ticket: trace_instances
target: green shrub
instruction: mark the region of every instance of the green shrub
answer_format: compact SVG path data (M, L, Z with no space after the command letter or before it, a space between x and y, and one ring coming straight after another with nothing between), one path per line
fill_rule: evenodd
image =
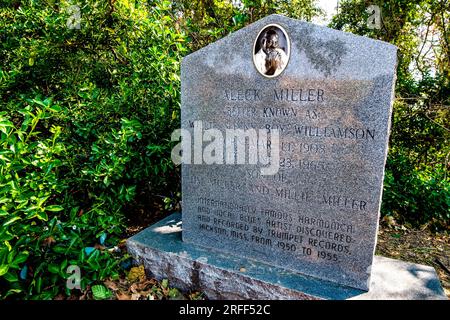
M450 184L449 180L444 178L446 171L439 167L434 168L430 166L423 168L419 168L411 163L410 159L402 155L388 158L384 183L384 191L382 205L382 214L395 217L400 223L407 224L413 227L418 227L425 224L429 224L436 230L444 230L449 228L450 214Z
M67 181L61 178L66 169L67 149L61 138L62 127L51 124L54 117L61 110L60 106L52 104L51 100L28 99L28 105L19 111L21 116L11 117L4 112L0 112L1 147L0 158L0 250L0 294L3 298L16 293L22 297L43 298L51 298L64 289L68 275L66 271L69 265L77 265L82 271L82 288L93 281L117 276L120 259L116 259L102 247L106 242L117 243L122 225L119 217L109 214L100 203L89 211L81 213L79 207L71 205Z
M330 24L333 28L389 42L398 47L398 60L396 88L389 148L384 185L384 192L381 211L382 215L392 215L400 222L416 227L420 225L427 224L437 230L449 230L450 226L450 142L450 62L448 32L445 22L449 17L449 12L444 7L444 2L424 0L384 1L375 1L371 3L380 7L382 18L381 28L369 28L367 21L371 13L367 11L368 2L361 0L341 0L339 4L339 11ZM433 44L433 54L423 48L431 43L431 37ZM419 31L426 28L425 36Z
M0 113L1 146L0 159L0 272L1 280L11 282L11 288L6 292L0 292L4 296L14 293L38 292L42 291L42 270L35 264L31 265L31 261L39 263L45 261L45 250L42 245L48 233L44 231L54 224L59 214L64 208L54 200L64 189L64 185L58 181L57 172L58 168L63 166L61 159L65 151L64 146L60 141L61 127L57 126L48 127L47 120L51 117L51 113L59 110L58 106L54 105L48 100L43 101L33 100L34 107L28 106L19 111L23 118L21 123L14 124L4 111ZM24 287L21 280L30 282L29 288ZM46 130L49 134L43 134L37 130ZM30 278L27 273L33 273Z
M150 5L143 1L83 1L78 1L82 18L80 29L70 29L65 26L70 14L65 10L72 2L20 1L20 8L15 1L0 4L0 106L2 129L0 210L0 297L37 299L53 297L61 292L72 293L66 287L67 267L74 264L80 268L82 290L108 277L118 277L120 263L126 256L114 253L120 240L126 236L125 219L137 213L151 215L154 206L176 202L179 197L179 173L170 160L170 133L179 126L180 110L180 91L179 68L181 56L186 53L185 37L178 27L176 18L172 15L170 2L160 1Z

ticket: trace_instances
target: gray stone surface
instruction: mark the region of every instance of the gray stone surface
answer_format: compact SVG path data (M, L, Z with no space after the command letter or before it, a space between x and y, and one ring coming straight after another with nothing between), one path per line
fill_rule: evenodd
M139 264L145 264L146 270L158 279L169 279L171 285L187 290L195 289L205 292L209 299L337 299L447 299L444 293L434 269L430 267L391 259L378 256L374 257L372 272L371 287L369 292L344 286L331 282L307 276L253 260L231 255L218 251L194 245L181 241L181 235L182 227L180 214L174 214L130 238L127 242L128 251L133 255Z
M184 164L182 168L183 241L251 259L307 275L364 290L369 288L373 256L375 248L391 114L391 103L395 78L397 48L391 44L322 27L277 15L271 15L240 30L184 58L181 71L182 91L182 127L193 132L192 123L202 119L204 128L229 129L280 129L281 147L279 172L271 176L259 175L261 165ZM259 73L253 62L255 38L266 25L279 24L287 32L290 53L289 62L279 76L268 78Z

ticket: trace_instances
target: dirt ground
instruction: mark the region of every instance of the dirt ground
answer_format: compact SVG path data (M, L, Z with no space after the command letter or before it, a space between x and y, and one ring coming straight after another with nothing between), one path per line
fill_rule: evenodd
M431 266L436 270L447 297L450 297L450 235L443 233L432 233L428 230L416 230L418 229L409 230L401 226L389 226L382 222L379 229L377 246L376 249L376 254L383 256L420 264Z

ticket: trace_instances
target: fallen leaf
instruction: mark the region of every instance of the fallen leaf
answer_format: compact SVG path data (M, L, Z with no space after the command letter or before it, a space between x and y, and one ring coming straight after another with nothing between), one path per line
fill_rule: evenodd
M138 285L137 283L133 283L129 288L129 289L132 293L136 293L138 290Z
M395 226L396 224L396 223L395 219L391 216L384 216L382 220L382 221L387 224L385 225L391 226Z
M102 251L106 249L107 248L99 244L95 244L94 248Z
M139 300L139 299L141 296L141 294L137 293L133 293L131 296L131 300Z
M108 288L114 291L117 291L118 290L117 285L116 283L110 280L106 280L105 282L104 280L104 285Z
M145 281L137 283L136 284L136 289L140 291L145 290L147 287L152 286L154 285L152 281L145 280Z
M88 295L90 288L90 286L88 285L83 293L80 297L80 300L86 300L88 299Z
M116 294L116 298L119 300L131 300L131 296L125 293L121 292L117 292Z

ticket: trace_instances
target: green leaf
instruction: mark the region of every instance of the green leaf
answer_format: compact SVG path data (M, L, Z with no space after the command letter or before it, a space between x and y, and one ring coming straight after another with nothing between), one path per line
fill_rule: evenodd
M62 206L58 205L52 205L45 207L46 212L47 211L56 212L64 210L64 208Z
M14 222L21 219L21 217L16 216L14 217L13 217L6 221L3 225L4 226L6 226L13 223Z
M7 120L1 120L0 123L0 127L14 127L13 123L11 121Z
M67 248L60 246L54 246L53 249L53 251L57 253L62 254L66 253L67 249Z
M168 295L170 296L168 297L174 298L178 298L176 297L180 296L180 292L175 288L171 288L173 289L170 289Z
M5 241L6 239L6 241L10 240L14 238L14 234L13 236L9 231L3 232L4 231L0 232L0 241ZM1 251L0 249L0 253L1 255Z
M59 112L63 109L58 105L53 105L48 108L48 109L54 112Z
M14 264L18 264L22 263L26 261L29 255L29 253L28 251L24 251L22 252L21 252L16 256L14 260Z
M42 277L38 277L36 281L36 289L39 294L41 292L42 284Z
M9 249L7 250L10 251L12 250L12 246L10 245L9 241L5 240L4 242L5 246Z
M9 246L9 248L10 252L7 257L7 262L11 268L13 266L11 265L13 261L15 256L16 256L16 251L14 250L10 250L13 249ZM5 244L8 243L8 245L10 244L8 242L9 241L5 241Z
M49 264L48 266L48 270L50 273L57 274L59 273L59 266L55 264Z
M4 276L5 279L10 282L16 282L20 279L18 279L18 275L16 273L12 272L7 272Z
M94 298L94 299L99 300L103 300L109 298L111 295L110 291L105 287L102 285L95 285L91 287Z
M46 221L48 220L48 216L47 213L43 212L39 212L35 215L41 220Z
M161 282L161 287L165 289L168 287L168 279L163 279Z
M67 268L68 262L68 260L66 259L61 263L60 268L60 272L65 273Z
M20 293L23 291L20 289L10 289L5 296L5 297L9 295L14 294Z
M5 264L1 265L0 266L0 276L1 276L5 275L8 271L9 269L9 265Z

